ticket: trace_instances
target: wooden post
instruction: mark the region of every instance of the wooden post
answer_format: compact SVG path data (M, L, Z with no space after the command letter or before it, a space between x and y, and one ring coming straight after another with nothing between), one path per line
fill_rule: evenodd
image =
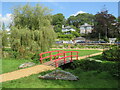
M54 61L56 58L56 56L54 56Z
M50 61L52 61L52 55L51 57L52 53L50 51Z
M76 59L78 60L78 53L77 51L77 55Z
M66 63L66 58L64 58L64 64ZM64 51L64 57L66 56Z
M55 66L58 67L58 64L56 60L55 62Z
M72 51L71 54L71 58L70 62L74 61L72 59Z
M58 54L58 59L59 57L59 56ZM58 53L59 54L59 50Z
M40 63L43 63L41 57L42 59L42 55L40 55Z

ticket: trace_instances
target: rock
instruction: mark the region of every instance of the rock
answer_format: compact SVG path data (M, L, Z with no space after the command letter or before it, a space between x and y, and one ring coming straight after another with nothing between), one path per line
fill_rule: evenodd
M18 68L23 68L35 65L36 64L32 62L29 62L21 64Z
M90 61L102 62L101 60L97 60L92 58L89 58Z
M78 77L68 72L61 70L56 70L43 76L39 75L41 76L38 76L38 78L45 79L52 79L56 80L56 79L69 80L79 80Z

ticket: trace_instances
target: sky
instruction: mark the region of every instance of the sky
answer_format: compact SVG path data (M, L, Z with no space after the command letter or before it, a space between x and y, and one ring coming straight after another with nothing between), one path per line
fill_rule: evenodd
M66 17L64 18L67 18L72 15L74 15L74 16L80 13L87 13L94 14L94 15L98 12L99 12L105 8L110 12L108 13L115 15L113 16L118 17L118 2L29 2L30 5L33 6L37 4L38 3L39 3L53 10L51 13L53 15L59 13L64 13L62 14ZM12 12L12 7L14 7L20 5L24 5L28 3L26 2L2 2L2 13L0 12L1 13L0 16L1 18L2 16L2 21L5 22L6 26L7 25L11 22L12 22L11 18Z

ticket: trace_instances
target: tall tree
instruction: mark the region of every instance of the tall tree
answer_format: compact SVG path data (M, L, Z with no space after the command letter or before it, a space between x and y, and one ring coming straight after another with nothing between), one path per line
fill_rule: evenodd
M79 14L76 16L71 16L67 19L67 23L70 25L73 25L77 28L79 28L79 26L84 24L85 23L92 24L94 19L94 15L87 13L82 13L84 14Z
M54 25L54 31L57 32L62 32L62 25L66 24L65 23L65 18L63 14L61 13L59 13L52 16L52 25Z
M11 47L13 51L19 52L22 57L25 56L25 53L32 52L36 52L34 51L40 50L42 52L47 51L51 46L55 38L55 34L51 25L51 17L50 12L51 10L46 7L42 6L38 4L37 5L33 7L28 4L27 5L16 7L13 9L13 25L11 27L11 35L10 39L11 43Z
M102 11L97 13L95 16L95 21L94 26L95 24L94 29L94 30L96 37L97 37L100 33L101 37L106 38L111 37L115 37L115 31L116 33L115 29L116 25L115 26L116 22L116 18L111 14L108 14L108 13L107 9L106 11Z
M61 25L65 23L64 20L65 22L65 18L63 14L62 13L58 13L58 14L53 15L52 20L52 25L56 25L61 24Z
M8 45L8 37L7 30L5 30L5 24L3 22L2 27L2 32L1 30L2 34L2 46L4 50L4 47Z

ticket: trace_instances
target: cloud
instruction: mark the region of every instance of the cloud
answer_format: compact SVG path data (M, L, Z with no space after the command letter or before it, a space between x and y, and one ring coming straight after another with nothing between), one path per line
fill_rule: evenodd
M12 14L8 13L6 15L2 17L1 13L0 16L0 22L4 23L6 28L8 28L8 27L13 20L12 18Z
M83 11L78 11L77 13L70 15L73 16L77 16L79 14L87 13Z

